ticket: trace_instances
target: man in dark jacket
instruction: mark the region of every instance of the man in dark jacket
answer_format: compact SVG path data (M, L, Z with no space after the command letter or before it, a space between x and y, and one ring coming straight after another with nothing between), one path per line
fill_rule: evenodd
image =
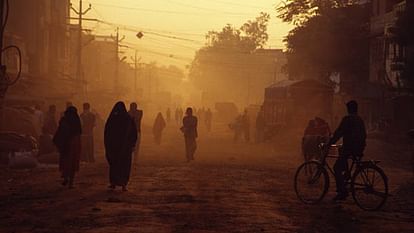
M334 144L341 138L343 138L343 145L341 150L340 155L335 164L334 168L337 190L337 195L333 200L344 200L348 195L345 185L345 177L344 173L348 170L348 164L347 159L351 156L362 156L366 145L366 131L365 127L364 122L361 117L357 115L358 109L358 105L356 101L350 101L346 104L348 112L348 115L343 118L339 126L336 130L333 136L330 141L330 144Z

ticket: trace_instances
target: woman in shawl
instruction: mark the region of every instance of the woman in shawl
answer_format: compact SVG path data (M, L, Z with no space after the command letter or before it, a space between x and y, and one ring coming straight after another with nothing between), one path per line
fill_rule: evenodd
M54 136L53 141L58 149L60 154L59 163L59 168L63 178L64 179L62 183L63 186L69 185L69 188L73 188L73 184L75 172L79 170L79 166L81 147L80 134L81 136L81 122L79 116L75 107L71 106L72 107L68 107L63 116L60 120L58 128Z
M129 115L123 102L117 102L113 108L109 116L105 125L104 137L104 141L106 153L106 157L110 167L110 189L115 189L116 186L122 186L123 191L127 191L126 187L129 180L131 167L132 155L137 138L137 132L135 124L133 120Z
M163 117L160 111L159 113L158 113L153 126L153 130L154 140L157 145L160 145L161 143L162 132L166 126L166 122Z

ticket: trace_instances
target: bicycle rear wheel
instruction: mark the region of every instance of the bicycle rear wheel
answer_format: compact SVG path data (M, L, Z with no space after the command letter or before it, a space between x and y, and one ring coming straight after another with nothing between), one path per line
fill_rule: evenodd
M294 183L294 187L296 194L300 201L306 204L315 204L321 201L324 197L328 190L329 186L329 178L328 174L326 170L320 162L314 161L310 161L302 164L296 171Z
M384 204L388 196L388 181L386 176L382 169L377 166L373 164L367 164L363 166L356 171L352 179L351 184L352 195L355 202L361 209L366 210L372 211L380 209Z

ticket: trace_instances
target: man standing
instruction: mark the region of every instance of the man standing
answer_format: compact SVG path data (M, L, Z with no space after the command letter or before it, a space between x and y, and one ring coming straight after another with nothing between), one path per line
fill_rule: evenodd
M197 117L193 116L193 109L189 107L189 108L186 109L186 115L183 119L183 125L181 129L181 130L184 134L185 141L186 153L187 162L194 160L194 154L197 148L196 139L198 136L197 127L198 121Z
M171 119L171 112L170 108L167 108L166 115L166 121L169 123Z
M83 111L80 117L81 118L82 126L82 157L81 155L82 161L91 162L91 163L95 162L94 155L94 149L93 132L94 126L95 128L96 119L95 115L90 111L90 104L88 103L84 103L83 106Z
M128 113L133 120L136 126L137 132L137 137L134 154L134 160L135 162L139 153L140 144L141 138L141 122L143 115L143 111L138 109L137 104L138 103L132 102L130 105L130 109Z
M358 110L358 106L357 102L352 100L346 104L348 113L348 115L343 118L339 126L334 133L334 134L330 141L329 145L336 143L340 138L343 138L343 145L339 153L339 157L336 162L334 166L335 178L336 180L337 194L333 201L345 200L348 194L345 184L345 173L348 169L348 163L347 159L351 156L363 156L363 152L365 148L366 144L366 131L363 119L357 115Z

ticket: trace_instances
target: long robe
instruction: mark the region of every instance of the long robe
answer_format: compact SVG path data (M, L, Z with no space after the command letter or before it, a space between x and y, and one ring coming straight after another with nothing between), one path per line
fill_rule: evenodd
M162 132L166 126L166 122L163 117L161 113L160 112L157 116L153 126L153 132L155 143L158 145L162 144L161 143Z
M73 178L75 172L79 170L79 165L81 149L81 143L80 139L81 131L81 125L79 117L76 112L76 110L68 109L65 114L59 122L59 126L53 139L54 144L56 145L58 149L60 154L59 161L59 168L64 178Z
M124 186L128 184L130 175L133 149L136 143L137 137L137 131L134 120L129 116L123 103L117 103L111 113L105 125L104 140L106 152L106 157L110 167L109 177L111 185Z

